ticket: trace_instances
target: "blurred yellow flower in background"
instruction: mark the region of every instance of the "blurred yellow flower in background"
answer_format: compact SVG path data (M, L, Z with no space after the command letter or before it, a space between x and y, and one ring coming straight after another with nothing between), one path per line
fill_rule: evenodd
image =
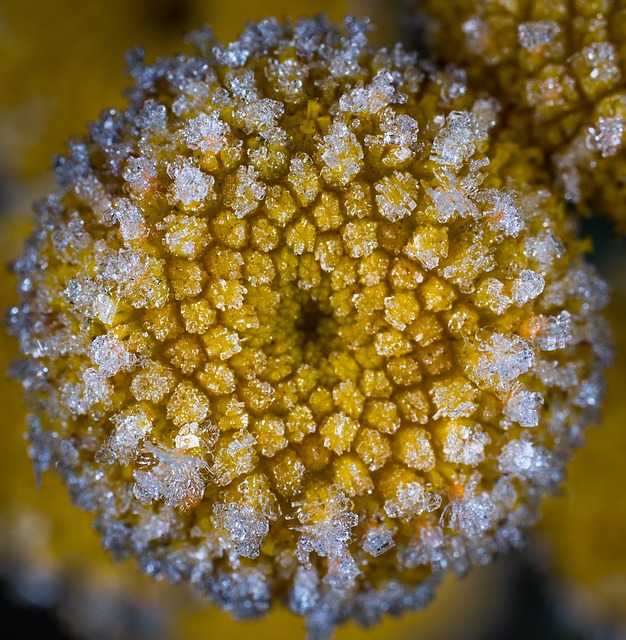
M626 1L617 0L412 0L404 5L420 12L430 39L430 52L443 63L456 63L466 70L473 87L481 86L501 101L509 119L509 135L518 142L525 140L540 147L551 159L555 178L568 200L578 204L580 209L611 217L622 233L626 229Z

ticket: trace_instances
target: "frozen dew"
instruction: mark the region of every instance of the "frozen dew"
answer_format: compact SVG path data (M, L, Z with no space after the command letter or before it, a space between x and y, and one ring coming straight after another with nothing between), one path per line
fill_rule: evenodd
M363 167L363 151L358 139L343 120L336 119L332 122L329 132L323 139L320 149L320 158L325 165L321 172L323 177L329 184L342 186L353 180Z
M367 553L373 557L378 557L395 546L393 537L394 531L383 525L370 527L363 536L360 542L362 549Z
M598 118L594 125L589 127L587 131L586 142L587 147L594 153L598 153L604 158L615 156L624 145L626 129L626 119L621 115L608 117L602 116Z
M217 112L213 112L209 114L202 113L186 122L181 132L181 137L187 147L193 150L198 150L204 154L218 154L228 142L228 137L230 133L230 128L227 123L221 120Z
M475 289L475 282L478 276L484 272L490 272L495 268L496 264L493 256L487 247L480 242L476 242L459 252L457 251L448 261L447 265L441 269L441 275L457 285L462 293L472 293ZM446 239L445 247L447 256L448 243Z
M189 158L180 157L167 165L168 175L172 178L173 182L168 191L168 198L172 204L180 203L183 207L194 210L200 206L207 197L214 198L213 186L215 181L214 177L206 174Z
M109 218L109 213L111 209L111 200L100 180L91 173L88 173L78 178L74 187L74 190L78 198L90 207L102 223L106 224Z
M232 210L238 218L242 218L256 210L260 203L265 197L267 187L259 178L258 170L251 166L240 166L237 170L236 174L228 177L224 189L224 204Z
M172 113L181 118L189 116L202 108L211 93L211 89L209 84L201 80L186 79L181 81L179 88L181 92L171 105L171 109Z
M114 376L121 371L130 371L136 364L136 356L127 350L125 345L122 341L115 337L107 335L102 335L96 337L91 344L89 351L90 357L93 363L98 366L98 370L99 374L105 377L110 377Z
M494 100L475 98L464 71L434 67L401 48L374 50L367 45L367 23L350 18L338 29L321 17L280 24L272 20L249 26L236 44L221 46L209 33L194 36L198 53L132 64L135 82L126 112L108 112L56 167L62 189L37 209L37 230L15 266L21 301L7 316L27 360L13 367L31 401L30 448L38 476L50 467L62 475L78 505L94 510L105 547L118 556L132 556L147 575L192 584L220 607L246 620L264 614L279 598L307 620L312 640L323 640L346 619L372 625L385 614L425 605L445 572L462 572L521 542L523 530L535 521L540 499L561 477L560 466L600 408L602 364L611 360L605 325L596 315L607 299L607 288L583 261L573 227L563 220L560 199L540 186L546 177L515 141L491 134L500 108ZM615 153L623 135L618 101L610 101L581 132L569 161ZM525 23L515 54L530 63L554 55L562 34L539 23ZM473 44L488 51L493 34L487 23ZM594 79L579 60L578 78Z
M387 107L381 111L379 125L380 133L376 135L366 135L364 139L365 146L372 152L381 156L383 164L390 167L398 167L405 166L415 155L420 146L418 139L419 135L419 123L408 114L396 114L393 108Z
M407 114L397 114L390 108L382 110L380 121L380 129L382 132L382 143L386 145L392 145L408 151L414 149L418 143L419 125L414 118Z
M141 502L150 503L161 500L168 506L177 507L184 512L194 509L201 500L205 490L206 482L204 477L207 465L203 459L195 456L156 446L150 442L146 442L140 455L146 459L147 471L138 466L134 472L135 482L133 488L134 496Z
M548 50L554 55L562 54L562 47L555 51L553 46L561 31L559 24L555 21L543 20L544 21L527 22L521 23L518 27L518 39L520 46L526 49L540 52L544 49Z
M64 262L77 259L81 252L89 246L93 240L89 233L85 229L85 224L78 212L72 212L66 226L61 226L52 233L51 239L56 253L59 259Z
M137 116L137 125L140 131L146 133L150 132L161 133L165 131L167 127L167 109L166 105L160 103L153 99L149 98L143 104Z

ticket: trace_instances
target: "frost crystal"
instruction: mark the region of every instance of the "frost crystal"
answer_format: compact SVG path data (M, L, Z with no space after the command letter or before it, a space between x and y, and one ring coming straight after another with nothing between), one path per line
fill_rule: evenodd
M325 137L320 148L320 158L326 166L322 170L322 175L329 184L345 185L350 181L360 172L362 167L363 151L356 137L342 120L334 120L331 126L330 131Z
M123 172L123 177L129 184L133 191L140 193L144 193L150 189L158 175L157 168L157 163L154 158L147 156L142 156L138 157L132 157L128 159L126 167Z
M208 467L202 459L194 456L160 448L147 441L140 455L145 456L148 470L136 469L134 473L135 482L133 492L136 498L143 502L150 502L163 500L167 506L178 507L183 511L191 510L202 498L206 484L202 472Z
M553 21L538 21L536 22L528 22L520 24L518 28L518 37L520 45L526 49L539 49L543 46L552 44L561 31L559 24Z
M417 205L416 197L419 190L419 183L408 173L401 173L396 171L391 176L387 176L375 185L376 193L377 191L376 201L381 214L391 222L395 222L412 213Z
M187 146L191 149L200 151L204 154L218 154L227 143L227 137L230 131L229 126L223 121L219 117L217 113L213 113L209 115L203 113L187 121L182 132L182 138Z
M589 127L586 139L587 146L593 152L598 152L604 158L615 156L619 150L623 148L626 129L626 120L622 115L610 117L600 116L594 126Z
M537 342L540 348L544 351L552 351L563 348L572 340L571 325L571 317L568 311L563 311L557 317L552 316L548 317L542 325L537 337Z
M266 185L258 179L258 172L251 166L241 166L237 171L236 175L231 178L225 187L224 203L231 208L238 218L242 218L255 210L258 206L260 201L265 197L266 189Z
M106 335L102 335L95 338L91 344L89 351L92 362L97 365L99 374L106 377L110 377L115 375L121 371L128 371L132 369L136 360L134 355L128 352L123 342L116 338Z
M384 503L384 509L389 517L407 520L422 513L436 510L441 505L441 497L435 493L429 492L425 489L424 485L418 482L412 482L408 483L401 483L398 487L395 498Z
M489 130L495 123L493 119L495 115L495 106L485 101L474 104L473 112L451 112L448 116L445 124L438 133L433 143L431 157L434 162L445 165L451 165L458 168L474 154L478 145L486 140Z
M474 467L484 460L484 452L485 446L491 442L489 435L483 432L478 424L469 422L450 422L445 428L445 438L443 449L445 459L451 462L462 464Z
M152 430L152 423L139 405L136 405L122 413L116 414L111 417L111 422L117 427L104 446L105 456L107 451L113 454L114 458L118 460L123 464L127 464L136 457L139 443Z
M169 198L172 204L179 203L186 207L195 208L199 206L212 191L214 180L213 176L205 175L191 160L181 157L170 163L167 168L168 175L173 179L173 183L170 189Z
M301 533L298 543L298 557L305 566L309 566L308 556L312 551L320 556L332 559L339 559L348 553L347 543L351 540L352 534L351 529L358 524L358 516L351 511L352 505L349 499L341 493L336 491L331 491L324 502L310 501L294 503L297 508L297 515L300 525L294 528Z
M145 224L145 220L137 208L127 198L122 198L116 202L113 214L119 223L121 235L123 240L126 245L144 238L148 235L148 230Z
M479 348L482 353L479 357L476 365L472 372L478 382L496 388L506 388L520 376L532 367L535 357L531 347L522 339L509 338L494 331L488 340L480 343Z
M522 270L512 286L511 290L513 299L518 305L522 305L535 298L541 294L544 288L545 282L543 277L539 274L530 270Z
M237 552L244 557L255 558L259 555L262 543L269 530L269 524L267 518L260 514L252 507L235 503L214 505L214 512L218 526L227 530L237 546Z
M513 440L506 444L498 458L500 471L518 478L531 479L541 486L559 479L559 469L555 469L552 462L550 453L541 447L534 446L530 441L520 440Z
M532 392L526 389L517 389L512 392L506 402L504 409L504 413L507 419L518 423L524 427L536 427L539 423L539 410L540 406L543 402L543 398L541 394L536 392Z
M385 527L371 527L363 537L361 543L362 549L372 556L376 557L384 553L394 547L395 543L393 539L393 532Z

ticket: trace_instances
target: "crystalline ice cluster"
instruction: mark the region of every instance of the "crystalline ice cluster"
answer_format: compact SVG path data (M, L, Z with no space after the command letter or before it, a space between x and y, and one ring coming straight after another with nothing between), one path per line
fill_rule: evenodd
M8 327L19 339L25 362L15 367L29 398L31 455L39 476L50 467L61 475L77 505L94 513L104 546L117 557L132 556L148 575L191 584L238 619L261 616L278 600L306 618L311 638L324 638L345 619L373 625L382 615L425 606L445 572L461 573L522 542L524 529L535 522L541 498L560 484L563 468L586 425L596 419L603 390L601 371L612 355L600 313L607 288L585 261L562 202L547 190L547 178L521 149L498 136L499 103L471 93L460 70L442 71L400 48L375 50L367 44L368 23L348 19L340 29L319 18L281 24L271 19L249 27L237 42L222 47L205 31L194 35L197 52L146 64L135 54L129 60L134 83L125 112L109 111L56 163L59 191L38 206L35 231L16 264L21 302L8 312ZM547 29L526 38L533 42L551 36Z

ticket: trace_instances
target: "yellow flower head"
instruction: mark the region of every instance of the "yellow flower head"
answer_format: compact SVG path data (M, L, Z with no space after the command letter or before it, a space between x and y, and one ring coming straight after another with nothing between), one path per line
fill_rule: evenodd
M611 358L604 324L598 316L607 287L581 258L584 247L530 152L494 140L499 108L496 100L471 94L458 70L438 70L400 48L375 50L367 44L367 23L348 18L340 29L319 18L281 24L271 19L250 26L236 42L222 47L207 31L193 35L197 51L146 65L138 55L130 61L135 82L126 111L107 111L56 165L59 190L38 207L34 234L16 264L21 300L7 318L26 358L14 368L29 397L31 454L37 473L54 467L79 506L94 512L104 546L117 556L133 556L147 574L192 584L239 619L263 615L276 600L307 618L312 638L323 638L347 618L371 625L385 613L424 606L441 576L449 570L460 573L521 542L523 529L535 521L540 499L561 481L563 466L585 427L596 415L602 392L601 368Z
M442 60L459 64L467 71L472 83L488 88L508 108L508 136L516 140L529 139L550 155L559 186L570 200L612 217L622 232L626 229L626 180L626 68L623 55L626 42L626 2L622 0L456 0L420 0L419 4L427 13L435 51Z

